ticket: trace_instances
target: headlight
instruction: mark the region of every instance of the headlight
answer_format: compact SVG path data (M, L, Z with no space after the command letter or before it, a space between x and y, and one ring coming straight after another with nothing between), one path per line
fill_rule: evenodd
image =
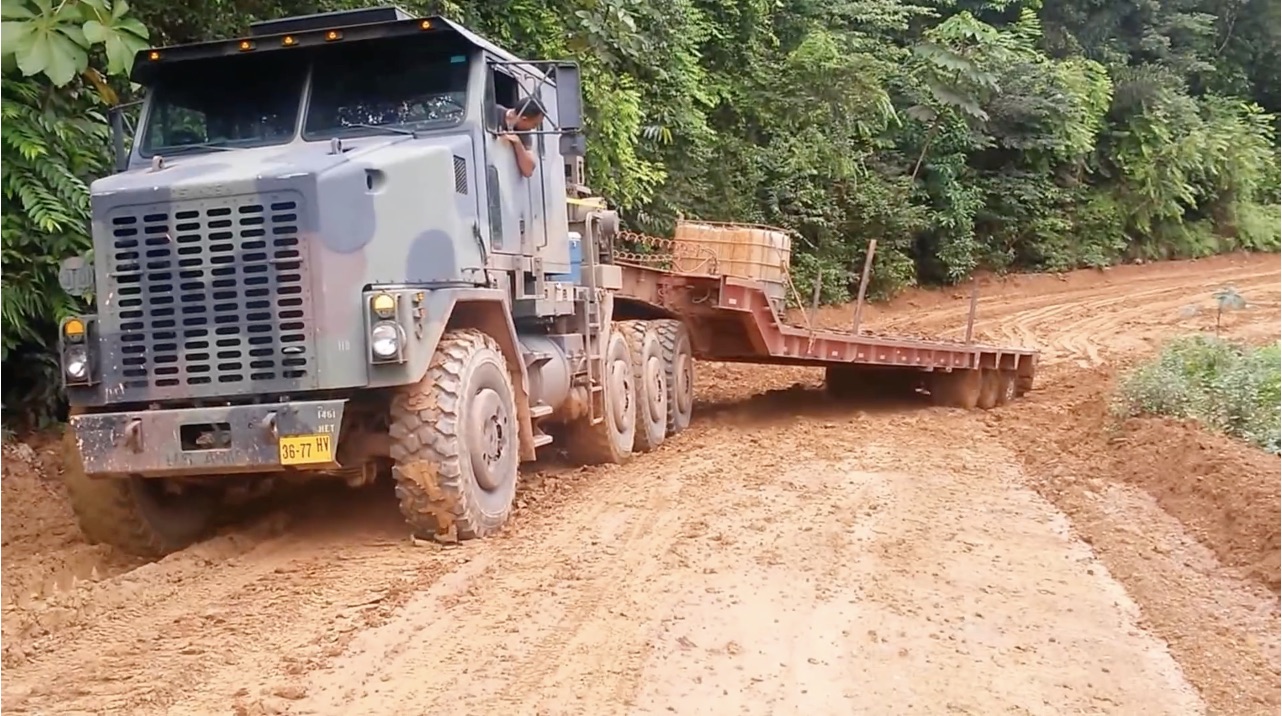
M74 346L67 348L64 354L64 368L67 376L75 380L84 380L88 374L88 360L87 351L84 346Z
M400 336L395 323L378 323L372 329L370 335L370 343L373 354L379 358L387 359L395 356L400 349Z

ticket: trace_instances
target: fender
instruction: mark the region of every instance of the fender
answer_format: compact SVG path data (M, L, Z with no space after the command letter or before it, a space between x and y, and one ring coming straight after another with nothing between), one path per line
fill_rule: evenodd
M504 291L499 289L463 287L427 289L402 285L388 286L371 286L364 296L367 306L371 295L388 292L398 298L397 320L405 330L407 340L403 361L370 365L368 386L372 388L393 387L416 384L423 378L438 344L446 329L475 328L494 338L499 345L509 370L515 394L521 460L526 461L536 459L528 390L528 376Z

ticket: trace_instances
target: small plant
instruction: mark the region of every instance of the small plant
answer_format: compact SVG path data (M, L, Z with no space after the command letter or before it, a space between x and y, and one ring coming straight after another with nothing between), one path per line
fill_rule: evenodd
M1282 402L1282 343L1259 347L1237 345L1218 337L1194 336L1176 340L1165 347L1156 359L1132 372L1123 382L1114 405L1114 412L1121 417L1156 415L1194 419L1213 429L1246 440L1274 453L1279 451L1280 406Z
M1247 305L1245 300L1232 285L1223 287L1216 291L1213 295L1216 301L1217 308L1215 333L1217 337L1220 335L1222 315L1227 311L1245 309Z

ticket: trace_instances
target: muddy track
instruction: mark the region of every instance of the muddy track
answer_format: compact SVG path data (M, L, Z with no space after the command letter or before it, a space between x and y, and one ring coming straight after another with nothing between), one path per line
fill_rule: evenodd
M144 567L78 543L57 523L56 474L37 482L40 500L10 498L22 486L6 474L5 522L13 504L28 510L5 535L6 587L18 583L35 597L5 595L3 705L5 713L366 714L491 711L525 714L882 713L912 708L924 713L1277 713L1277 595L1217 544L1215 526L1198 526L1193 508L1165 511L1143 484L1113 478L1121 464L1148 456L1139 445L1122 460L1092 411L1116 369L1172 336L1214 326L1213 290L1231 282L1253 307L1225 319L1226 333L1250 339L1278 338L1278 257L1232 258L993 282L980 304L980 335L1037 345L1045 352L1043 380L1024 402L989 413L937 409L915 402L857 406L831 404L818 390L815 370L701 365L695 423L689 431L627 465L589 470L540 463L527 471L515 522L498 538L447 548L409 542L389 488L309 493L299 504L248 520L195 547ZM967 300L947 292L917 292L873 313L878 329L961 334ZM57 570L58 554L85 580L72 585ZM837 325L849 313L833 311L822 319ZM48 505L51 517L33 517L34 505ZM1252 457L1231 467L1250 474Z

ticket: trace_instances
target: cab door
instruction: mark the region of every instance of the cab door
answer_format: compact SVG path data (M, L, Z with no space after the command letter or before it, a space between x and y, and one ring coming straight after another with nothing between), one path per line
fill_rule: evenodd
M485 103L486 179L491 252L507 254L530 254L532 245L530 235L534 213L531 186L539 181L539 170L528 179L521 175L512 147L497 138L497 133L502 131L500 107L514 107L520 96L520 85L511 72L501 65L488 64ZM537 150L537 137L531 137L531 150Z

